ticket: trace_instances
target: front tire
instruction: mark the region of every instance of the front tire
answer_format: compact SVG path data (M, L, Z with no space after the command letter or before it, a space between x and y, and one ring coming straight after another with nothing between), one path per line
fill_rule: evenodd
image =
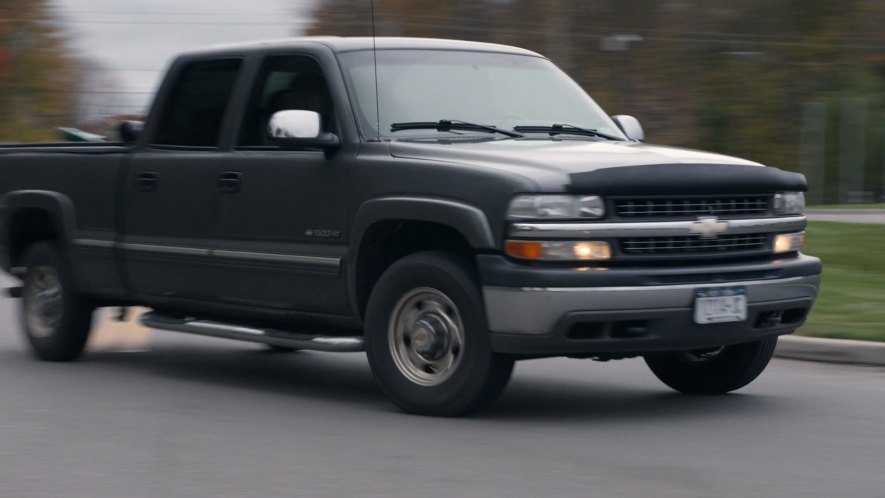
M56 245L50 242L38 242L27 248L23 257L23 262L27 269L23 283L21 313L22 328L32 348L33 353L41 360L50 361L70 361L79 357L85 346L91 327L93 308L87 300L72 291L70 273Z
M459 416L478 410L496 399L506 386L513 369L513 358L492 352L479 286L467 264L452 254L441 252L423 252L407 256L391 265L379 279L369 299L366 317L366 351L371 368L382 389L397 406L409 413L438 416Z
M770 361L777 343L777 335L752 342L723 347L713 350L681 352L655 356L646 356L645 361L657 378L676 391L687 394L716 395L734 391L747 385L760 375Z

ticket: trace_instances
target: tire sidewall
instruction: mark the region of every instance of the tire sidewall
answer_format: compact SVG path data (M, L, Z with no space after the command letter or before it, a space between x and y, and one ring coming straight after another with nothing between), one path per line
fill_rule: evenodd
M22 263L28 268L23 281L24 288L20 310L21 327L36 356L42 359L52 361L65 361L73 359L80 355L87 339L91 323L92 308L72 290L70 274L57 246L50 242L38 242L26 249ZM34 277L33 268L41 266L49 267L55 270L58 276L61 288L62 316L54 330L47 336L35 335L31 329L27 317L27 311L29 295L28 289Z
M370 365L383 390L396 404L410 412L440 415L457 415L468 409L473 400L481 394L484 382L493 367L492 356L481 295L475 280L466 269L464 263L445 253L428 252L408 256L393 264L381 277L372 292L367 309L366 322L366 349ZM393 360L389 338L389 327L393 309L404 294L419 287L429 287L446 295L454 304L463 325L464 342L460 361L452 375L440 384L433 386L422 386L412 382L400 372Z

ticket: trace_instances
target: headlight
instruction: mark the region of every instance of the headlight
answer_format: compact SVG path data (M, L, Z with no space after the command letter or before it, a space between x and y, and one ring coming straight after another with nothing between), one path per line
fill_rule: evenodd
M805 207L805 202L804 193L800 192L785 192L775 194L774 201L774 210L775 214L783 215L798 214L803 214Z
M509 205L507 215L509 219L593 219L603 218L605 211L604 200L598 196L541 195L522 195L514 198Z

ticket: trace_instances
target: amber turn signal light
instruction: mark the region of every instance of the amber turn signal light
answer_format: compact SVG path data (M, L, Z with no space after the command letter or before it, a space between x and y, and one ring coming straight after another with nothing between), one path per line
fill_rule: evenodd
M562 261L598 261L611 259L611 249L608 242L600 241L537 241L507 240L505 246L505 250L508 255L515 258L531 260Z

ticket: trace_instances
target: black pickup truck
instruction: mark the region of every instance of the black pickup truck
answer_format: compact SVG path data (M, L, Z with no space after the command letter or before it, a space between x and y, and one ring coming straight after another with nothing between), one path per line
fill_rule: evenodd
M641 126L632 116L607 116L580 87L541 55L514 47L447 40L322 37L228 46L182 55L172 65L143 127L129 126L124 143L0 146L0 256L4 269L24 282L8 293L22 299L22 327L37 357L52 361L72 360L82 352L96 307L147 306L142 322L150 327L265 343L274 348L366 352L374 375L387 395L404 411L455 416L476 410L500 395L517 359L557 356L606 360L641 356L664 383L684 393L720 394L746 386L767 366L779 335L791 333L804 322L818 291L820 260L803 255L805 177L727 156L645 144Z

